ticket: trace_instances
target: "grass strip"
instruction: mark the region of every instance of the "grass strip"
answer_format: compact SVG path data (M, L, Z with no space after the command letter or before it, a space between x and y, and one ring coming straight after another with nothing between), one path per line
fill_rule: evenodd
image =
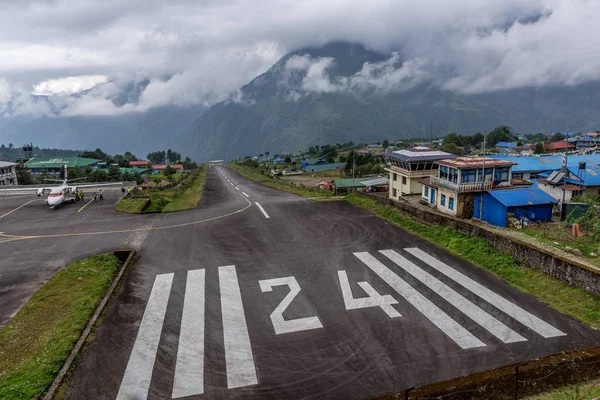
M316 198L326 198L331 197L335 194L332 191L315 188L303 187L287 184L272 178L252 168L234 163L229 163L228 166L232 169L238 172L244 176L252 180L263 183L268 186L277 189L303 197Z
M122 263L114 254L101 254L73 263L61 270L41 288L36 292L30 300L4 328L0 329L0 399L29 399L41 395L47 390L67 358L76 342L117 274Z
M208 168L207 166L203 164L199 167L190 183L183 182L178 194L162 209L162 212L172 212L186 210L196 208L200 201L205 186Z
M115 207L116 211L133 214L140 213L147 201L147 197L123 197Z
M584 399L595 399L600 398L600 384L598 384L592 388L595 381L591 381L583 384L566 386L565 387L525 398L525 400L578 400L589 389L591 390L585 395Z
M532 295L560 312L576 318L593 327L600 329L600 297L569 285L553 278L540 271L520 265L508 254L494 249L486 240L476 237L471 237L460 233L452 227L428 226L406 215L400 213L394 207L384 205L374 200L355 194L346 195L345 200L362 208L366 209L427 240L446 250L503 279L521 291Z

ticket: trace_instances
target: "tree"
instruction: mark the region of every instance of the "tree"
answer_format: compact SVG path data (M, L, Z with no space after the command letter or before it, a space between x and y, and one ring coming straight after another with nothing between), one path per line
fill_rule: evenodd
M385 150L388 146L389 148L389 140L385 139L387 140L383 140L382 145L382 146Z
M164 169L163 174L165 176L168 178L171 178L172 175L176 173L175 169L173 168L169 165L166 165L168 166Z
M264 155L263 153L260 153L258 157L259 157L259 160L261 160Z
M563 140L567 137L560 132L557 132L555 133L549 137L549 143L558 142Z
M440 148L441 150L455 155L462 156L464 155L464 149L463 149L459 147L454 143L446 143L444 142L442 146Z
M534 154L543 154L544 152L544 147L542 143L540 142L538 142L535 147L534 152Z
M484 135L478 132L471 136L471 146L476 147L480 146L482 143L484 139Z
M30 171L21 164L16 165L16 173L17 181L19 185L26 185L32 183L30 172Z
M267 156L267 162L269 159L269 155L270 153L271 152L267 151L265 153L266 158Z
M489 147L493 146L499 142L507 141L508 142L513 140L513 136L511 128L508 126L499 126L492 131L488 135L487 142L489 143Z
M88 181L93 182L103 182L107 181L108 177L107 173L103 170L99 169L92 170L92 171L88 177Z
M138 185L144 183L144 180L142 176L139 172L136 171L132 173L132 179L135 180Z
M286 155L284 161L286 164L290 164L292 161L290 156L288 155Z
M108 179L111 181L120 181L121 179L121 172L119 166L115 165L110 165L107 170L108 174Z
M9 149L13 149L13 147L14 147L12 143L9 143L8 146Z

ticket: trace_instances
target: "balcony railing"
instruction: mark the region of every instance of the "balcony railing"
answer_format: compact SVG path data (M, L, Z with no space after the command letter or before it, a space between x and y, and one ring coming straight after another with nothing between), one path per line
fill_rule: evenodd
M460 193L463 192L476 192L490 190L493 188L493 182L489 181L483 182L461 183L456 183L446 180L441 179L438 177L430 177L430 183L439 187L444 188L451 191Z
M413 177L423 177L435 175L439 174L437 169L427 170L418 170L412 171L400 168L396 166L393 165L385 168L388 172L389 171L404 175L404 176Z

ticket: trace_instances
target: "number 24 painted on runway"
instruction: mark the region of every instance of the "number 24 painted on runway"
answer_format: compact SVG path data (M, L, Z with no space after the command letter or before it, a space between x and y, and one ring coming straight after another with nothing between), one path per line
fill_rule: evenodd
M281 334L315 329L324 327L317 316L286 320L282 317L284 312L301 290L300 286L293 275L288 277L277 278L258 281L262 292L271 292L275 286L288 286L291 290L270 315L271 320L276 334ZM368 296L363 298L354 298L352 294L347 276L346 271L338 271L338 277L346 310L351 310L372 307L379 307L391 318L402 316L390 305L398 303L392 296L379 294L368 282L358 282L358 285L366 292Z

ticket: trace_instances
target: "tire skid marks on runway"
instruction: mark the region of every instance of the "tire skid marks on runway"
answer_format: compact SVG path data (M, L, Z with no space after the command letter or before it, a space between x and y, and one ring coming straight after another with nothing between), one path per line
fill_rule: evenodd
M566 335L564 333L495 293L444 263L417 248L403 249L438 272L431 273L393 250L380 250L382 262L368 252L357 252L353 255L462 349L478 349L487 345L456 320L440 308L434 302L448 302L457 310L488 331L506 345L528 340L518 333L434 276L439 272L530 329L545 338ZM205 269L188 270L174 374L172 397L177 398L204 394L205 351L206 283ZM223 346L228 389L259 384L240 287L235 265L217 267L223 331ZM117 399L140 398L147 396L172 284L173 273L157 275L155 280L123 378ZM323 320L316 314L294 319L283 319L283 313L301 292L300 284L294 276L258 280L257 288L263 293L272 291L273 286L287 285L290 291L270 315L275 335L292 335L298 332L326 328L331 321ZM379 293L369 282L355 282L365 293L354 298L346 270L340 270L338 274L339 285L337 289L343 305L342 311L357 313L380 309L386 313L391 323L420 323L416 321L402 322L404 318L393 305L400 303L392 295ZM439 296L431 300L396 273L396 267L409 274ZM326 307L333 307L338 302L330 302Z

